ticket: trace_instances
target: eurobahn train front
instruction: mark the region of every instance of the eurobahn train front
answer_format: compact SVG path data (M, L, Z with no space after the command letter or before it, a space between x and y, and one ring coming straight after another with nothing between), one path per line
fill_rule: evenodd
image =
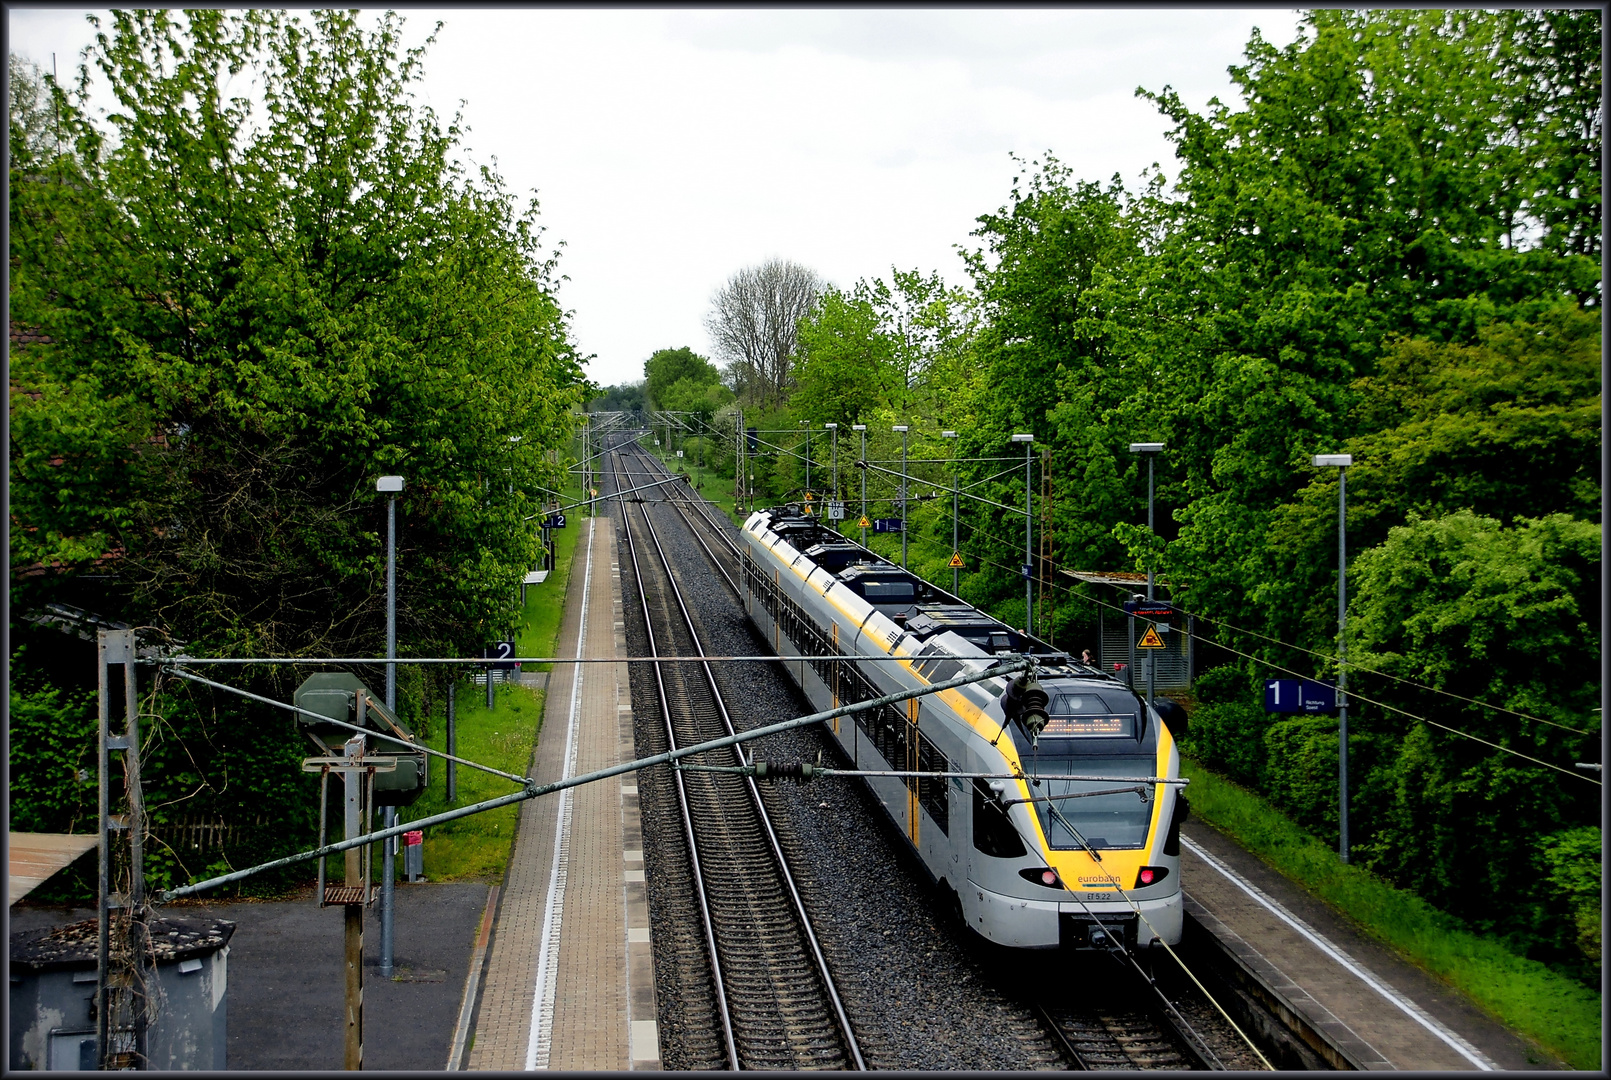
M1073 667L1043 670L1038 679L1016 678L985 713L1003 726L989 751L981 751L978 771L1025 777L975 782L971 870L960 898L969 926L1000 944L1023 947L1104 948L1116 934L1130 947L1179 942L1182 925L1178 834L1185 807L1173 782L1179 775L1179 754L1170 727L1125 685L1105 677L1082 676Z

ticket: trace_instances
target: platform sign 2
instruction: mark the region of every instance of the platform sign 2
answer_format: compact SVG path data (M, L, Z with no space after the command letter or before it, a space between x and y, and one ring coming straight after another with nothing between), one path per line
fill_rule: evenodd
M1337 710L1336 689L1333 684L1311 680L1282 679L1278 680L1267 680L1265 684L1265 711L1270 713L1293 714L1334 714Z
M484 657L495 662L488 666L504 670L514 670L518 668L518 663L510 659L515 655L515 643L511 641L498 641L490 644L483 651Z

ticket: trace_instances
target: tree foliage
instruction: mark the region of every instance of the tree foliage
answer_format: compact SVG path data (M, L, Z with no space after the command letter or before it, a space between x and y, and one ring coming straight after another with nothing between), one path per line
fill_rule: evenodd
M1077 178L1051 154L1018 160L1008 200L978 218L965 292L913 273L828 291L801 328L793 397L771 424L866 423L870 457L887 465L900 451L889 425L906 424L920 478L909 530L950 548L949 456L996 459L958 467L964 488L995 503L962 503L963 596L1020 620L1023 482L1011 434L1035 435L1037 531L1052 555L1033 559L1041 580L1062 581L1056 570L1158 570L1181 603L1243 660L1212 677L1191 739L1196 750L1323 835L1337 833L1337 722L1326 717L1270 718L1255 695L1262 678L1287 671L1335 675L1338 478L1311 455L1349 451L1348 518L1351 684L1352 839L1364 862L1483 926L1516 928L1511 943L1556 962L1586 956L1566 901L1549 887L1542 852L1577 848L1553 840L1593 821L1592 786L1571 767L1597 740L1600 473L1600 14L1593 11L1352 9L1305 12L1297 40L1278 49L1256 32L1231 75L1237 99L1194 111L1170 88L1142 92L1172 125L1173 177L1154 167L1132 187ZM1042 591L1040 629L1066 648L1092 641L1098 609L1080 588ZM1129 442L1159 442L1156 529L1146 529L1147 473ZM893 512L894 479L868 471L875 513ZM1568 726L1574 732L1468 704L1450 693ZM780 457L771 471L779 492L800 481ZM1423 716L1494 746L1410 719ZM1568 777L1515 754L1567 768Z
M645 363L645 387L648 399L654 408L673 408L665 401L668 390L679 381L686 380L697 386L719 383L720 376L715 366L688 347L673 349L656 350Z
M458 120L444 123L414 98L428 44L406 50L395 14L364 23L355 12L280 13L117 11L95 37L76 87L52 96L60 144L13 131L10 216L12 320L48 338L12 355L11 487L13 611L70 599L206 654L365 656L383 651L386 500L373 489L379 474L406 476L398 507L398 632L404 653L463 654L506 630L540 542L527 522L562 477L574 410L588 392L555 289L558 275L533 202L522 206L493 171L464 164ZM174 729L173 747L218 741L195 780L200 802L224 811L228 761L296 751L297 735L250 707L169 689L154 707ZM244 768L231 790L248 804L276 805ZM285 696L295 676L272 670L247 676L255 688ZM115 104L103 119L88 104L97 79ZM38 116L41 109L13 96L12 115ZM284 793L293 806L305 782L293 774Z

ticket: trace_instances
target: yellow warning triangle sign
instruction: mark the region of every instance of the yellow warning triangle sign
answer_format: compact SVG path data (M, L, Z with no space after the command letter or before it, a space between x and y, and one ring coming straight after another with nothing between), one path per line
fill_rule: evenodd
M811 492L807 491L804 497L805 501L809 502L814 500L814 496Z
M859 521L859 527L863 529L871 528L872 523L866 516L862 516Z
M950 568L958 569L963 568L964 564L963 560L959 552L954 552L948 564Z
M1144 648L1161 649L1166 647L1157 633L1155 627L1149 626L1141 639L1137 644L1137 648Z

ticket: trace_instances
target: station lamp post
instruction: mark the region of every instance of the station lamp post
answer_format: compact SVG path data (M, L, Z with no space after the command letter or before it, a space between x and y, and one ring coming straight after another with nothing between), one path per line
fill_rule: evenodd
M1332 467L1338 469L1339 485L1338 549L1338 665L1336 694L1339 722L1339 857L1344 864L1349 861L1348 804L1348 741L1346 687L1346 470L1353 463L1351 454L1313 455L1312 462L1317 467Z
M1022 571L1026 584L1026 601L1025 634L1030 635L1033 624L1032 613L1033 566L1032 557L1032 492L1031 479L1033 434L1012 434L1011 442L1024 444L1026 451L1025 491L1026 495L1026 533L1024 562Z
M386 613L386 655L388 662L396 659L395 540L396 527L395 512L397 497L404 489L404 478L400 476L382 476L377 480L376 491L388 495L388 539L386 583L387 594ZM379 973L388 979L393 973L394 877L395 838L388 838L383 844L381 887L379 910L381 929ZM387 708L395 712L396 664L386 664L385 701ZM383 827L390 828L396 825L396 806L386 806L383 813Z
M839 476L837 460L837 432L838 424L834 422L827 422L822 426L830 432L832 451L833 498L836 502L839 498Z
M1148 501L1147 522L1149 533L1155 533L1154 520L1154 468L1156 455L1165 449L1165 443L1130 443L1129 452L1145 456L1148 463ZM1153 653L1150 649L1147 654L1147 696L1150 703L1155 693L1155 663ZM1155 574L1149 561L1146 598L1150 602L1155 599Z
M908 435L909 425L895 425L892 429L902 435L902 461L900 491L901 525L901 565L903 569L907 566L907 479L908 457Z
M812 433L806 421L799 421L800 425L805 428L804 435L805 481L805 495L810 496L810 473L811 459L810 454ZM807 512L811 509L807 503Z
M952 452L953 462L953 560L959 553L959 484L954 446ZM953 595L957 594L959 587L959 568L953 564ZM942 438L953 440L958 439L958 432L947 430L940 433Z
M860 433L861 491L861 512L860 521L865 523L867 503L866 494L867 470L865 465L866 459L866 438L867 424L853 424L852 429ZM864 524L861 528L861 542L864 548L867 543L867 530Z

